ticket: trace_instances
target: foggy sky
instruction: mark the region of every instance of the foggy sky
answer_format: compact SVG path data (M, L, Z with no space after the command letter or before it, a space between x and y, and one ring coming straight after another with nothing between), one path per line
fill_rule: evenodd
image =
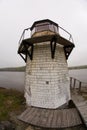
M17 53L18 47L18 42L22 33L22 32L25 28L30 27L33 23L35 21L45 19L49 19L57 23L72 34L74 40L75 46L75 47L70 56L69 57L68 62L69 66L82 65L87 65L87 40L87 0L0 0L0 68L3 67L10 67L21 66L25 65L24 61L21 58Z

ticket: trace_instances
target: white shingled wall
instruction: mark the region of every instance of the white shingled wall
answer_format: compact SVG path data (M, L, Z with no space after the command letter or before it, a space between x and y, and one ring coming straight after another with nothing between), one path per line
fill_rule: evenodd
M33 60L31 61L28 56L28 59L27 57L26 70L25 88L25 96L27 105L39 107L46 108L56 108L66 103L67 103L70 98L70 94L69 81L68 69L66 60L64 52L63 47L58 44L57 45L55 53L55 58L53 59L52 60L51 55L50 42L45 42L43 43L38 43L38 44L34 46Z

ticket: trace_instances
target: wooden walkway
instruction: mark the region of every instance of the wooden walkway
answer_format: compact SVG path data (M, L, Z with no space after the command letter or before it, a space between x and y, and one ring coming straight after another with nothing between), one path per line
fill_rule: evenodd
M77 104L77 106L85 122L85 123L87 127L87 102L83 101L85 102L83 102L79 104Z
M82 116L83 119L87 127L87 100L84 99L82 95L82 93L86 93L87 95L87 83L85 83L75 78L71 77L70 78L70 85L72 98L74 102L77 107L77 108ZM78 87L77 84L76 83L78 83ZM85 84L85 86L82 85Z
M74 102L77 108L82 116L83 119L87 127L87 99L86 101L82 95L85 94L83 93L87 94L87 86L86 88L87 84L86 82L85 84L86 86L81 85L85 82L81 82L81 81L76 79L76 78L71 77L70 80L70 85L71 91L72 99ZM78 87L76 83L76 82L78 82Z
M83 123L80 117L76 108L72 108L60 109L45 109L33 107L28 107L18 118L18 119L34 126L45 128L64 128L76 126L83 124Z

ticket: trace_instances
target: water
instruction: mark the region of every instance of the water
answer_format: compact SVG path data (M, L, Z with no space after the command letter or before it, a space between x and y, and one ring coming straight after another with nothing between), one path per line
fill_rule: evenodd
M22 91L24 90L24 79L25 73L23 72L0 72L0 87L9 88L16 89ZM87 69L81 69L79 70L70 70L69 73L70 77L74 77L83 82L86 82L87 84Z
M16 89L22 91L24 90L24 79L25 73L23 72L0 72L0 87L9 88Z
M87 83L87 69L81 69L77 70L70 70L69 73L70 77L73 77L83 82Z
M78 70L70 70L69 73L70 77L76 78L77 80L76 79L76 83L75 87L78 88L79 87L79 83L81 83L77 81L79 80L79 81L83 82L81 84L82 87L87 87L87 69L80 69ZM74 83L74 82L73 81L73 83ZM73 85L72 84L72 86L73 86Z

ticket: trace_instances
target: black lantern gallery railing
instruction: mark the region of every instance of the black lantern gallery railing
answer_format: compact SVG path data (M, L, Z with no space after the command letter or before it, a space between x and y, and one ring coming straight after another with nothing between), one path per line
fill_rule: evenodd
M33 58L33 52L34 44L48 41L50 42L51 54L51 58L54 59L55 55L56 45L57 43L63 46L65 54L66 59L68 59L68 58L70 54L73 49L74 45L74 42L71 34L63 28L59 26L59 25L54 22L50 20L44 20L35 22L34 23L31 27L24 29L24 30L20 38L19 43L18 54L22 57L25 62L27 61L27 53L31 61ZM41 35L39 35L35 36L34 34L36 34L36 33ZM40 33L41 31L41 34ZM49 32L51 33L48 33Z
M60 26L58 26L58 34L71 42L74 43L74 41L71 34L66 30ZM33 33L29 31L31 31L30 28L31 27L24 29L21 36L19 42L19 46L21 44L22 40L26 39L27 38L29 38L29 34L28 37L26 35L26 31L28 34ZM41 24L40 26L42 26Z

